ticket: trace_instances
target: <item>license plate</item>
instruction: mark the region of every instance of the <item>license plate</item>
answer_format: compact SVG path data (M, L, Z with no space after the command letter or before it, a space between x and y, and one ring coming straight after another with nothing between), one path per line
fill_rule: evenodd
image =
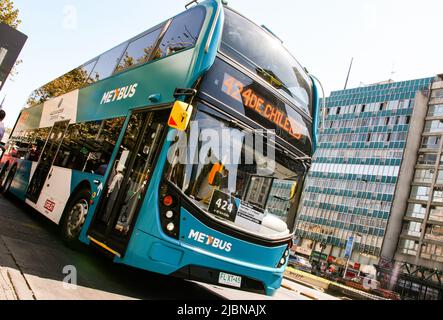
M241 282L242 278L239 276L237 276L221 272L220 271L219 279L219 283L225 285L233 286L234 287L241 288Z

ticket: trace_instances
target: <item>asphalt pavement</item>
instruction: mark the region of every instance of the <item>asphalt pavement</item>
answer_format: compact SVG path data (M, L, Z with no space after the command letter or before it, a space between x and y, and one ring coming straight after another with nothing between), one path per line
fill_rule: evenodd
M0 196L0 300L127 300L131 299L156 300L215 300L222 299L245 300L305 300L336 299L319 291L285 279L282 288L278 290L274 298L227 288L187 281L115 264L109 259L87 246L77 251L66 247L59 236L57 226L26 205L19 203L15 198ZM72 280L76 278L76 286L64 280L68 278ZM74 266L76 271L72 273Z

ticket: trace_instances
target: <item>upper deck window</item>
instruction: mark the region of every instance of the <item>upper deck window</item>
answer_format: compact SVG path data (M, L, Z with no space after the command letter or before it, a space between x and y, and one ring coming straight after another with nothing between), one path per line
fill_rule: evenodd
M112 75L123 54L123 51L127 48L127 43L124 43L101 55L90 76L90 80L94 82L104 79Z
M159 51L155 54L157 58L168 56L196 45L205 17L205 10L203 7L197 6L175 17L162 39L159 47Z
M131 67L140 64L147 62L150 58L154 49L163 26L141 37L136 39L130 43L118 66L116 71L120 71Z
M310 79L299 64L287 50L282 45L278 40L256 25L240 15L226 8L225 13L225 22L221 46L221 51L249 69L258 75L269 83L275 88L295 102L310 114L311 108L312 85Z
M154 30L134 40L128 44L128 41L102 54L92 62L75 69L40 88L34 91L28 99L28 105L32 106L86 85L105 79L111 76L114 72L118 72L128 68L170 55L195 46L201 31L206 14L205 8L197 6L169 20L170 24L163 36L161 33L165 24ZM159 37L162 38L158 46Z

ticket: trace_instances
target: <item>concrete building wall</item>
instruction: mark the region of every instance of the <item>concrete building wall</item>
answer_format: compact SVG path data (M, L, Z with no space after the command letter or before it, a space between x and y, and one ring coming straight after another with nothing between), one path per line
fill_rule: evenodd
M421 135L423 131L425 123L425 119L428 109L428 94L424 91L416 93L415 104L411 120L408 136L396 189L393 202L390 216L382 248L381 257L388 260L392 260L394 258L402 228L404 215L407 209L410 192L410 187L414 177L415 168L422 139Z

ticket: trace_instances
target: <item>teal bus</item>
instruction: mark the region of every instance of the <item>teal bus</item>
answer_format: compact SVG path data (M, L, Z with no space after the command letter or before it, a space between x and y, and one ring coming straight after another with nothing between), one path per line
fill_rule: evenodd
M284 47L282 41L264 26L258 26L220 0L188 3L184 12L115 47L36 90L30 95L28 106L21 111L1 160L0 185L3 193L8 192L57 224L66 244L82 243L95 247L112 258L114 262L157 273L248 291L271 295L280 287L294 233L295 219L303 184L315 146L319 100L314 79Z

